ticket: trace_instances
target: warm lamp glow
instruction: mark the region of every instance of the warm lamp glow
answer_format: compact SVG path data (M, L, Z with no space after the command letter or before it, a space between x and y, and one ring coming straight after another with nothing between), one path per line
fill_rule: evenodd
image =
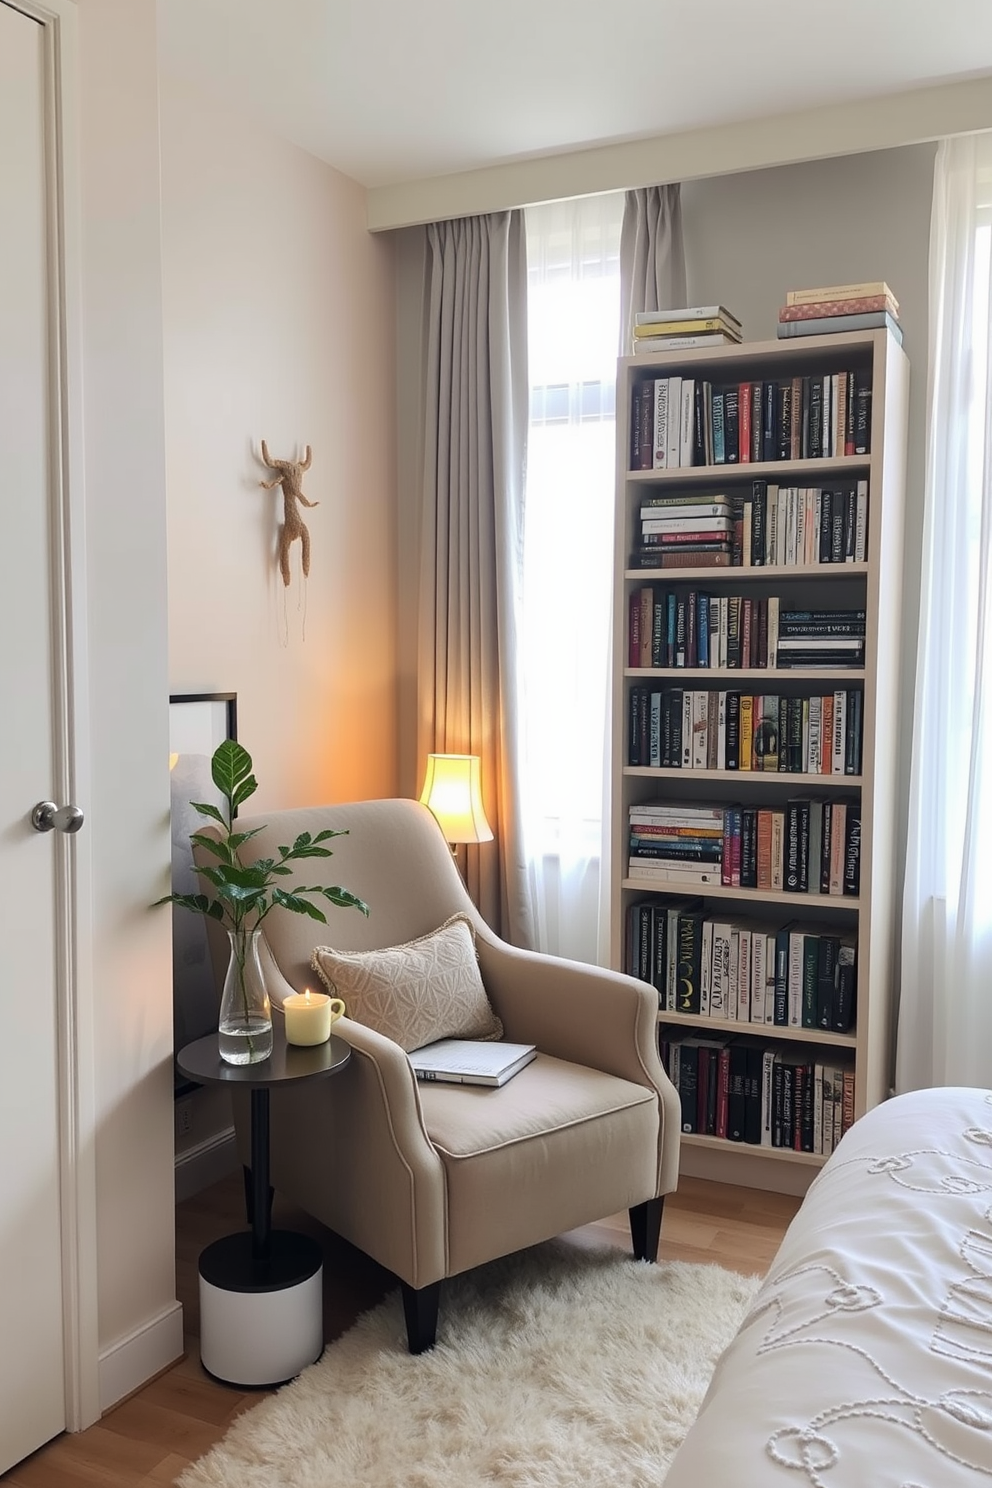
M428 758L425 782L420 799L436 817L448 843L475 843L492 840L493 834L486 817L481 794L481 763L478 755L430 754Z
M169 767L170 773L175 767L179 758L179 752L170 752L169 759Z

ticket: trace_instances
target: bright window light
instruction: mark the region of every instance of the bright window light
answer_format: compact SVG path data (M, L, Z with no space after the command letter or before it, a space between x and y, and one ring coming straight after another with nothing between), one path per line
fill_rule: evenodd
M566 878L581 886L561 900L552 949L595 960L595 942L570 940L569 920L584 919L586 936L596 923L601 848L610 645L615 453L615 395L620 313L619 251L624 196L617 194L546 205L527 210L530 413L524 543L524 588L520 655L524 742L523 800L525 847L541 896L549 869L559 896Z

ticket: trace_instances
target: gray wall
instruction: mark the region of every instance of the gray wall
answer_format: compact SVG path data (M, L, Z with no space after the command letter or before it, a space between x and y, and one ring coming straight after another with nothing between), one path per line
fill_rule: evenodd
M899 300L904 346L911 366L903 595L904 643L902 660L899 781L899 864L904 861L920 589L928 332L928 251L935 144L927 144L685 183L682 193L689 304L722 303L741 319L747 341L775 338L778 310L790 288L885 280Z

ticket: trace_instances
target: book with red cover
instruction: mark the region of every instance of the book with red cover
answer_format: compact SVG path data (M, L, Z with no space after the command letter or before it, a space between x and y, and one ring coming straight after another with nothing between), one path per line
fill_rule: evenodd
M636 553L631 556L630 568L657 568L726 567L731 565L731 555L729 545L724 545L718 548L707 547L698 549L691 547L660 548L646 553Z
M641 590L633 590L630 596L629 603L628 634L628 667L640 667L640 654Z
M785 322L877 311L887 311L898 319L898 306L891 297L881 294L851 297L844 299L811 302L797 305L784 305L779 312L779 322Z

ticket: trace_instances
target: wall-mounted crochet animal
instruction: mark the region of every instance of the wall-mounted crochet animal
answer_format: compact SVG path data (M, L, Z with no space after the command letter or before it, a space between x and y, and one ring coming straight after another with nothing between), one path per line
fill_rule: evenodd
M302 477L311 465L311 448L308 443L303 460L284 460L270 457L264 438L261 442L262 461L268 467L279 472L273 480L260 482L262 489L271 490L281 483L283 494L283 524L280 529L278 548L280 569L285 587L290 585L290 547L298 537L302 544L302 573L307 578L310 568L310 533L298 509L298 502L309 508L315 507L320 503L308 499L302 492Z

